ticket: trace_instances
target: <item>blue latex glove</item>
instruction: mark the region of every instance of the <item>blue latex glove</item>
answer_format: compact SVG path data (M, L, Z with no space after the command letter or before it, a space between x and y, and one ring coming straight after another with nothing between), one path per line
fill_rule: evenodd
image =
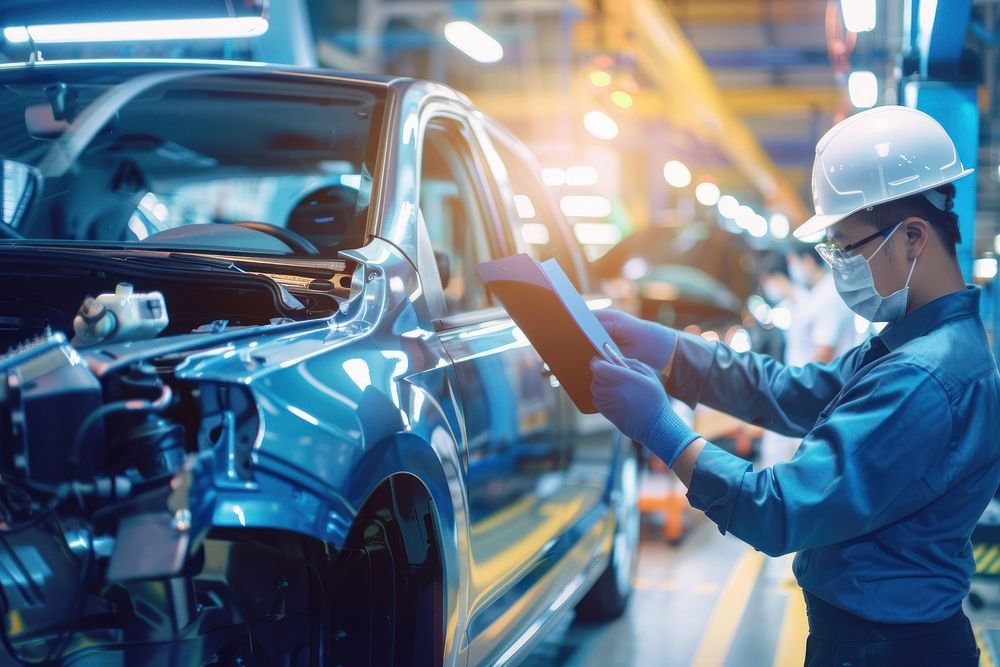
M643 444L672 467L677 458L689 444L700 437L674 411L659 376L647 366L633 359L627 360L628 368L595 357L590 365L593 376L591 387L594 406L626 436Z
M658 370L662 370L670 359L678 337L677 331L668 327L635 317L619 310L605 309L594 313L626 357L632 357Z

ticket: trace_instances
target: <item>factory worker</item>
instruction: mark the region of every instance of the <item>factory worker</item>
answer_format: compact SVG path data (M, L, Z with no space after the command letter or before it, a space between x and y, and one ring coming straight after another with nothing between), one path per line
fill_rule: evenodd
M687 499L726 532L771 556L797 552L792 570L805 594L810 633L806 645L806 665L977 665L979 651L962 606L975 566L969 535L1000 483L1000 378L979 313L980 289L965 284L955 255L960 230L953 209L954 181L972 172L963 168L951 139L936 121L915 109L894 106L871 109L839 122L818 142L812 180L815 215L794 231L798 239L826 232L818 251L831 267L837 291L852 311L871 321L889 323L880 333L828 363L786 366L767 356L733 352L732 348L612 310L598 315L628 359L626 368L602 359L592 360L594 405L621 430L664 460L688 487ZM702 403L773 431L803 438L792 460L754 471L749 463L705 441L673 412L668 395L692 405Z

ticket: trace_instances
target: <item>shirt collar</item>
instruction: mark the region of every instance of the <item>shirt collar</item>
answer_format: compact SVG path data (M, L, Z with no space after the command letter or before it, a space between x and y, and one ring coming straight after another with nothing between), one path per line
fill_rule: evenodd
M925 334L933 328L948 320L963 316L978 315L981 288L974 285L967 285L965 289L938 298L926 304L895 324L887 326L878 336L885 344L889 350L893 351L905 343Z

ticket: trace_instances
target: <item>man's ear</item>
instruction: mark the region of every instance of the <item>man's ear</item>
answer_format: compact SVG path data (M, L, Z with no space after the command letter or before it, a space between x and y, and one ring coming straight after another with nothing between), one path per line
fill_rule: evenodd
M912 260L920 256L923 252L929 240L931 232L929 223L921 218L915 217L911 217L904 222L904 230L906 235L907 245L907 259Z

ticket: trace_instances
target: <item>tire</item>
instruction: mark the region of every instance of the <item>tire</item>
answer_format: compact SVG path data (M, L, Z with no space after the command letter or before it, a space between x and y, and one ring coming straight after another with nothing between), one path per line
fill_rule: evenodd
M441 564L429 501L404 481L387 483L373 494L373 504L364 510L352 529L334 575L334 590L331 601L340 605L333 615L330 636L330 656L326 664L340 666L369 665L381 667L442 664L443 637Z
M612 496L616 522L611 551L607 567L576 607L576 620L588 622L610 621L619 617L625 612L632 590L632 581L637 566L640 520L638 503L639 466L635 447L629 443L624 446L624 458L618 470L618 477Z

